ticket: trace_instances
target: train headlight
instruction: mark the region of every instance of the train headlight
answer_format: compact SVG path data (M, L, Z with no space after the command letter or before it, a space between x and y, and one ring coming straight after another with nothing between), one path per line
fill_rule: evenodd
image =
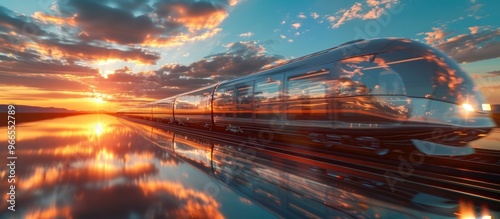
M463 105L462 103L462 108L467 112L473 112L474 110L474 108L471 104L465 103Z
M482 110L485 111L491 111L491 105L489 104L482 104Z

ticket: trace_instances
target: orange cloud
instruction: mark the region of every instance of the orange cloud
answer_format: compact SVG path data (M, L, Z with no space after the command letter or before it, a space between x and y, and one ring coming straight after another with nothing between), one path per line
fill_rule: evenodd
M437 44L442 43L445 41L444 39L448 34L443 31L442 29L438 28L433 28L433 31L425 33L428 36L423 39L425 39L427 44L433 45Z
M184 201L186 203L181 206L170 216L173 218L182 218L186 217L195 218L203 218L208 216L215 219L223 219L224 217L218 208L221 206L214 198L207 194L202 192L191 189L185 188L182 184L165 181L139 181L138 186L142 189L146 196L150 194L156 195L162 192L165 192L173 195L179 199Z
M291 26L296 29L300 28L301 27L301 23L293 23Z
M182 23L192 32L196 30L208 29L212 29L217 27L228 15L226 11L222 9L214 10L210 12L205 13L201 13L194 11L184 5L180 4L175 7L179 17L171 19L176 22Z
M365 5L358 2L352 5L350 9L343 9L337 12L337 14L343 14L340 16L332 16L327 18L332 24L332 28L338 28L347 21L355 19L360 19L364 20L369 19L375 19L379 18L382 14L386 13L386 10L391 8L395 5L399 3L399 0L367 0ZM368 8L368 11L365 9Z
M355 3L349 10L345 10L341 18L331 27L336 28L337 28L341 25L347 20L351 20L354 18L359 17L359 14L358 14L362 9L362 4L360 3Z
M471 34L476 34L478 31L480 27L481 26L473 26L468 28L471 32Z
M369 12L364 15L363 14L363 19L375 19L381 16L385 11L385 9L384 8L376 7L374 8L372 8Z
M63 25L66 24L72 26L76 26L76 22L75 19L77 16L77 14L76 14L71 17L66 18L50 15L46 14L42 12L36 12L33 14L33 18L34 18L41 22L46 23L51 23L59 25Z
M200 34L180 34L178 35L165 38L161 38L150 36L148 35L142 45L144 46L155 47L177 46L182 45L188 42L201 41L207 39L208 39L214 36L222 30L221 28L213 28L215 29L208 30Z

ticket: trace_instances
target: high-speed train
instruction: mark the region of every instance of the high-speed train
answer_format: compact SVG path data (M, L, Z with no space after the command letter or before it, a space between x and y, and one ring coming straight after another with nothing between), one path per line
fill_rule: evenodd
M119 110L119 114L156 121L231 133L250 133L264 139L273 140L298 141L327 147L343 145L372 149L378 154L385 154L392 149L406 149L415 147L421 152L431 155L466 155L475 152L467 143L487 135L495 125L490 116L490 105L486 103L471 78L451 58L434 48L411 39L388 39L357 40L289 61L280 65L246 76L226 81L129 109Z

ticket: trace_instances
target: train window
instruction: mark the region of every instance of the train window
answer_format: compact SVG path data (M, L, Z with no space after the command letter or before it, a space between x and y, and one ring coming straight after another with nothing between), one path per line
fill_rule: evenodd
M378 65L397 73L404 85L407 96L424 97L431 95L433 91L432 82L432 77L435 67L431 65L422 57L410 51L402 50L379 54L376 56L373 62Z
M433 98L451 102L460 102L476 94L472 80L456 63L440 51L433 49L427 49L422 51L418 50L414 51L406 50L391 52L378 55L377 57L383 58L385 62L394 63L390 66L400 74L407 88L408 95L419 97ZM403 59L401 57L409 54L414 56Z
M280 75L274 75L276 76L272 76L256 81L255 92L255 101L260 103L261 102L270 102L279 101L280 99L281 81L282 76Z
M227 117L231 118L233 117L234 105L234 87L232 86L228 86L226 87L221 87L217 88L217 90L215 94L214 107L215 116Z
M251 103L252 98L253 94L253 84L243 84L241 85L237 85L236 88L237 89L236 102L238 104L247 104Z
M281 96L282 82L283 74L282 74L265 77L255 81L254 94L254 100L255 104L254 109L256 119L263 119L270 120L275 118L279 116L281 111Z
M200 101L200 100L199 96L191 95L187 95L183 96L180 96L176 101L176 109L197 109L199 105Z
M300 74L296 74L289 76L287 81L286 98L285 106L287 119L292 120L323 120L328 117L328 100L324 99L328 96L330 82L329 77L330 73L329 69L319 69Z
M325 98L328 91L328 86L326 82L328 78L329 70L325 69L321 69L308 72L304 74L290 76L288 79L287 90L287 94L286 96L288 100L310 99L313 98Z
M342 60L336 63L336 69L339 75L339 78L336 85L337 95L340 96L375 95L406 95L406 87L401 77L397 72L393 70L391 65L378 57L373 62L374 56L372 55L365 56L355 57Z
M249 82L251 83L247 83L236 85L236 91L237 117L240 118L252 118L252 112L253 86L253 82Z

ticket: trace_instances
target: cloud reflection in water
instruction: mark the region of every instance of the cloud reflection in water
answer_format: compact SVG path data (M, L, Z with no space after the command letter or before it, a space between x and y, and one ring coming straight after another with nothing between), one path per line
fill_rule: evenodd
M214 182L209 177L200 173L160 148L145 141L143 137L117 121L114 117L103 115L85 115L21 124L17 125L18 132L16 153L18 157L16 168L16 212L6 211L8 202L1 202L0 218L192 218L224 218L236 214L234 210L224 206L222 202L230 202L229 206L238 208L238 215L248 211L243 216L259 215L265 218L275 217L257 206L242 201L240 196L226 189L216 196L212 196L204 191L204 185ZM0 188L8 188L7 180L1 180ZM3 143L7 140L3 135L0 139ZM1 175L7 174L4 170Z

